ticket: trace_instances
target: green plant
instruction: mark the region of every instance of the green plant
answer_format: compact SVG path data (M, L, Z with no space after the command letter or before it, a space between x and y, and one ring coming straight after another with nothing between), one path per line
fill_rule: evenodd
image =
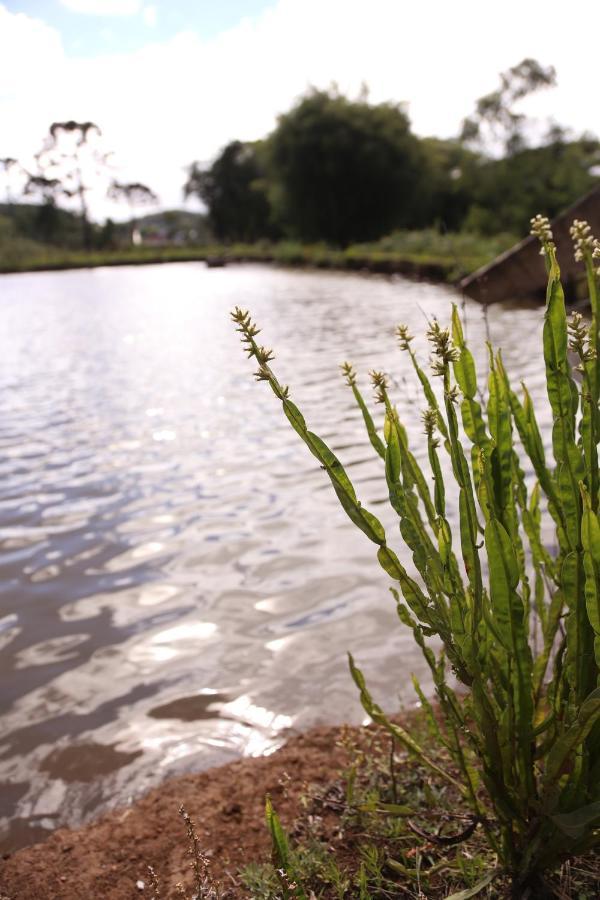
M239 875L240 880L243 886L249 893L253 900L270 900L277 896L277 892L279 888L279 880L277 877L275 868L271 864L265 863L260 864L256 863L250 863L242 869Z
M381 522L362 506L344 468L328 446L312 431L271 369L272 352L256 343L258 331L248 313L236 308L232 315L249 355L258 362L257 380L269 382L289 421L329 476L339 501L353 523L376 545L378 562L401 589L393 591L400 620L411 629L432 672L440 713L438 717L416 684L433 729L454 763L446 768L435 761L404 727L391 721L371 698L362 674L350 655L350 668L365 710L437 776L458 789L472 811L472 824L482 828L499 861L498 871L511 875L514 897L544 895L543 874L561 859L587 851L600 841L600 543L598 458L600 382L598 296L594 259L600 252L585 223L573 223L576 254L585 264L592 310L589 329L575 313L568 323L554 244L548 221L536 216L532 230L540 237L549 272L543 341L548 397L552 412L552 462L548 462L530 396L524 386L522 399L513 390L499 353L490 352L486 402L481 401L474 360L466 344L457 310L453 309L451 331L431 321L428 334L433 354L432 371L441 380L441 398L411 348L412 337L404 326L397 328L400 347L408 356L425 395L424 424L433 489L408 446L407 433L390 398L387 377L378 371L370 376L385 414L382 440L357 385L353 366L344 363L343 372L361 410L371 444L384 463L390 503L399 517L400 531L421 579L412 578L390 546ZM452 530L446 514L441 444L459 490L460 562L453 548ZM552 522L556 543L546 546L547 520ZM427 642L435 635L444 648L436 655ZM471 445L470 460L463 447L458 408L464 434ZM576 382L568 350L577 358L580 381ZM448 681L448 665L461 687L457 692ZM537 480L531 486L523 468L533 469Z
M343 770L334 771L335 780L310 786L299 799L299 808L286 833L269 803L266 812L273 852L271 865L247 866L239 877L253 897L278 898L304 895L309 900L348 900L359 896L368 900L388 900L400 896L415 900L440 900L461 889L473 889L496 864L482 834L470 825L469 809L455 789L426 771L380 726L359 730L343 730L336 744L340 754L334 754ZM421 710L410 713L410 732L427 747L428 753L443 766L448 762L448 752L429 737L427 721ZM397 791L401 791L402 803L397 803ZM391 749L395 758L394 766L390 765Z

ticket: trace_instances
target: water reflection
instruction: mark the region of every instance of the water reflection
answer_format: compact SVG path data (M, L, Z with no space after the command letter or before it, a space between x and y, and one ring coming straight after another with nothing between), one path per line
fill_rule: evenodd
M186 265L1 277L2 332L0 360L0 687L4 717L0 749L1 801L6 847L37 839L44 829L85 819L106 804L122 804L166 775L276 748L288 730L335 719L361 721L362 714L346 669L346 649L357 655L382 706L411 701L409 671L430 683L410 637L398 627L385 575L377 569L369 543L349 525L323 475L287 425L272 394L256 384L228 319L229 308L240 303L249 307L278 353L277 370L315 430L328 440L347 465L363 502L376 507L392 537L398 530L388 509L380 461L370 453L360 416L335 367L350 358L360 374L375 366L395 374L394 391L420 460L424 455L419 414L423 402L395 347L393 328L402 319L420 336L429 316L448 319L453 292L448 288L337 274L292 273L251 266L213 270ZM531 346L540 339L541 310L492 307L486 323L479 307L466 304L467 330L480 364L485 363L485 336L502 345L508 370L526 379L534 397L543 393L543 373L533 353L522 351L522 334ZM414 341L422 360L428 353L423 339ZM457 500L448 492L450 515Z

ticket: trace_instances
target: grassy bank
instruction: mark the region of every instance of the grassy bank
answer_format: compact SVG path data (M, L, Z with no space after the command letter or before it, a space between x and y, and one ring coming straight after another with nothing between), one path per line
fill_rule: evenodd
M152 264L189 261L254 262L272 262L280 265L354 271L368 271L386 274L400 274L439 281L452 282L489 261L513 243L514 239L509 235L487 238L464 234L441 235L431 230L416 232L398 232L375 243L350 246L342 251L322 245L307 245L291 242L222 245L216 244L193 247L145 247L87 252L66 250L30 241L12 241L0 245L0 273L61 270L105 266Z

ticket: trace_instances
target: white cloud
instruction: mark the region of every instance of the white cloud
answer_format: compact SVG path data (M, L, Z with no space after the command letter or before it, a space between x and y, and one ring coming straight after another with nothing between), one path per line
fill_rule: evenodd
M149 27L155 27L157 23L157 7L153 5L150 5L143 8L142 13L142 17L145 24Z
M469 0L423 0L419 5L403 0L327 0L279 0L264 13L206 41L189 31L134 52L88 59L66 57L58 33L41 22L0 8L0 119L3 123L2 156L33 153L51 121L64 118L91 119L102 126L106 144L122 164L119 178L147 182L167 205L180 204L185 165L195 159L208 160L231 138L255 139L267 134L277 119L309 85L325 87L336 81L342 91L357 95L363 81L369 85L371 100L408 101L413 127L419 133L449 136L457 132L462 117L470 112L477 97L495 88L498 74L527 55L556 66L560 86L528 101L525 110L553 117L577 130L600 131L600 107L590 102L590 85L595 85L596 28L584 26L591 6L586 0L572 0L567 18L557 0L547 0L541 17L538 5L506 0L496 20L490 25L490 4L475 4ZM68 0L91 7L91 0Z
M20 13L13 14L0 4L0 98L5 97L20 86L27 87L40 80L40 72L31 62L39 60L43 63L53 61L62 56L62 44L58 32L41 21Z
M73 12L97 16L131 16L136 14L142 9L142 0L60 0L61 4Z
M43 86L47 77L54 79L56 73L62 69L64 62L63 48L58 32L40 21L19 13L13 15L0 3L0 119L3 123L0 155L19 155L33 153L40 143L40 123Z

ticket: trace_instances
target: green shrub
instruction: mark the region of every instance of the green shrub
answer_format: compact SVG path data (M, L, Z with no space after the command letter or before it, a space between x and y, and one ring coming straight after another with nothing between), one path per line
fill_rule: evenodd
M438 715L418 689L439 739L451 755L454 767L445 769L433 760L403 727L391 721L372 700L361 672L350 656L350 668L365 710L439 777L458 787L498 858L498 871L511 876L515 896L541 896L544 871L569 856L585 852L600 842L600 544L598 456L600 379L597 288L594 259L600 252L585 223L573 223L576 254L585 264L593 311L589 329L576 312L568 323L556 254L548 222L537 216L532 229L540 237L549 272L543 342L548 398L552 413L552 460L547 460L531 399L525 387L521 399L513 389L499 354L490 349L486 400L480 394L473 358L465 342L457 309L453 309L451 330L431 321L432 372L442 384L441 398L417 360L407 328L399 325L397 335L422 387L426 403L423 419L431 473L423 472L409 448L407 434L389 394L387 376L371 372L376 398L386 414L381 438L348 364L341 367L363 415L371 445L383 461L390 502L398 516L401 536L421 577L413 580L389 545L381 522L360 503L347 473L327 445L311 430L270 367L273 354L255 341L258 330L247 313L237 308L232 314L250 356L258 362L257 380L269 382L290 423L329 476L340 503L354 524L377 546L377 559L400 589L392 589L400 619L413 633L431 670L439 707ZM445 509L445 481L453 477L459 490L460 562ZM549 522L556 536L551 547L543 542ZM533 468L537 480L531 488L522 469ZM427 642L434 636L443 648L436 654ZM470 455L463 448L464 436L470 444ZM574 379L573 357L581 378Z

